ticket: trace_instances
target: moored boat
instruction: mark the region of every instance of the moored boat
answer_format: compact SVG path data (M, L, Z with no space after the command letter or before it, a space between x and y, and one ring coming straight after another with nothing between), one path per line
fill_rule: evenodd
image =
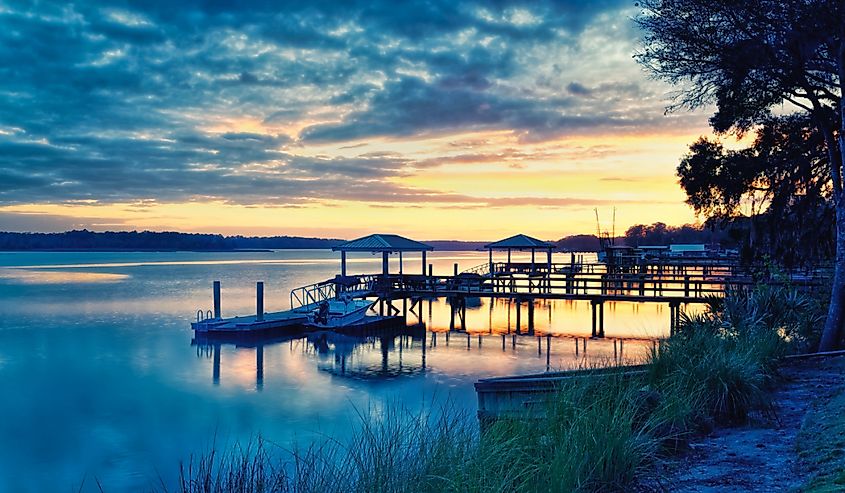
M367 311L374 303L374 301L365 299L338 298L320 302L317 307L308 316L307 326L319 328L333 328L342 327L354 324L364 319Z

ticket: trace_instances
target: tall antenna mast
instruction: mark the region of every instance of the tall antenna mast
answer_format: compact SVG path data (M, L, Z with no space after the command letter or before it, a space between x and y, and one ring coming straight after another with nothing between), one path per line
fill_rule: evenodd
M613 213L612 232L612 241L615 241L616 236L615 231L616 212L616 208L614 205L613 209Z
M597 231L596 235L600 240L601 238L601 232L599 216L598 209L594 207L595 215L596 215Z

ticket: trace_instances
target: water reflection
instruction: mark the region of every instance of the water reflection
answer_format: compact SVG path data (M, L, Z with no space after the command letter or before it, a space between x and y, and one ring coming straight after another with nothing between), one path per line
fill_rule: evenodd
M106 491L145 491L160 478L175 485L179 461L206 449L215 438L246 441L259 434L279 445L329 436L342 437L354 421L355 410L397 401L410 407L431 404L433 395L445 398L472 413L477 408L473 382L489 376L535 373L621 359L635 361L652 349L655 339L668 335L669 309L665 304L606 303L606 340L590 340L590 302L564 301L523 301L483 298L394 301L395 308L407 317L407 326L397 331L359 334L283 334L250 340L197 340L188 326L198 308L210 309L212 280L222 280L224 317L255 310L255 280L266 280L268 312L288 309L291 288L334 277L339 267L336 253L315 251L274 252L190 253L77 252L0 254L0 294L0 396L0 442L16 445L0 451L0 491L47 491L74 489L87 477L84 491L98 491L92 477L97 476ZM452 272L455 261L463 269L488 261L484 252L433 252L428 258L438 274ZM54 283L24 283L12 278L24 266L42 266L37 272L60 272ZM364 257L355 272L365 272L378 263ZM73 282L82 279L115 279L120 282Z
M69 284L92 283L113 283L123 281L129 278L129 275L124 274L93 272L73 272L63 271L41 270L13 269L9 268L0 270L0 279L5 282L23 284Z
M521 301L502 299L419 299L408 302L401 312L410 323L361 333L343 333L331 331L245 340L235 338L210 340L202 338L192 339L199 357L209 360L211 380L216 385L227 378L227 372L235 372L240 381L245 380L244 356L254 352L252 370L254 388L259 391L263 388L265 371L264 351L285 348L292 358L307 362L320 372L340 380L365 384L392 380L432 372L444 374L477 373L499 375L561 370L587 366L640 363L656 346L660 338L643 334L615 336L599 339L590 339L586 331L566 329L566 319L558 321L555 316L556 310L568 307L548 300ZM221 357L221 348L233 348L235 356L231 364ZM438 325L448 315L448 326ZM484 324L473 323L483 317Z

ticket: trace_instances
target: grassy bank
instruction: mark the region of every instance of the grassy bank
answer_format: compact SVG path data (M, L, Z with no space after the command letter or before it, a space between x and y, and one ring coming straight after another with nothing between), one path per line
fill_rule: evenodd
M845 390L841 390L830 399L820 399L810 410L805 417L797 441L798 456L802 467L809 474L809 478L801 491L816 493L837 492L845 490L845 413Z
M649 358L649 371L639 375L572 379L561 385L543 418L535 421L500 421L480 432L473 415L444 408L430 414L413 413L393 407L382 413L362 413L360 427L351 440L342 443L328 441L305 448L286 451L257 442L250 447L233 450L222 456L210 453L183 464L178 492L253 492L276 491L305 492L396 492L579 491L592 492L625 490L652 471L654 463L677 452L691 435L707 430L715 424L743 423L750 415L770 412L769 389L776 378L777 364L784 355L810 346L824 309L811 298L784 288L761 288L755 291L733 293L725 300L714 300L703 314L683 319L680 333L661 345Z

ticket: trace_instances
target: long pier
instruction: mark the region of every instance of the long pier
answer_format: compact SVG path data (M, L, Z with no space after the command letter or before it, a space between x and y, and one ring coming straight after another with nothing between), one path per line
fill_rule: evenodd
M569 300L590 302L592 313L592 337L605 337L604 304L608 302L666 303L670 309L670 333L674 333L680 321L682 305L706 303L730 291L743 289L759 284L761 280L733 263L725 261L696 261L688 263L677 261L670 265L648 266L635 273L608 273L604 264L563 263L557 264L495 263L491 274L487 263L460 273L454 263L452 275L435 275L429 263L426 274L371 274L340 276L293 290L290 294L290 310L265 314L263 281L256 284L256 314L230 318L221 318L219 281L213 285L214 310L207 312L199 311L193 327L196 331L212 333L234 333L302 326L310 313L322 302L344 296L351 298L375 298L380 317L392 317L407 313L407 301L411 300L411 309L422 299L445 297L453 300L453 324L456 316L464 324L467 298L508 298L520 303L536 300ZM812 272L802 271L781 274L761 281L771 285L790 285L811 289L821 284ZM401 311L391 303L397 300L404 300L405 308Z
M355 296L377 297L381 314L386 303L389 313L398 312L392 305L392 300L403 299L417 300L426 298L447 297L458 301L453 306L460 312L466 310L465 298L481 297L514 299L518 303L542 299L589 301L592 309L592 337L605 337L604 322L604 302L628 302L667 303L670 308L670 332L674 333L679 324L682 305L709 302L732 290L746 289L762 282L750 275L744 274L734 265L709 266L707 274L701 265L688 266L679 263L667 274L623 274L600 272L603 265L591 265L587 268L567 270L565 265L524 273L524 265L504 265L493 274L472 272L457 272L457 263L452 275L381 274L368 276L362 283L356 283ZM821 284L816 278L805 273L793 273L764 281L768 285L797 286L811 289ZM459 313L462 321L466 313Z

